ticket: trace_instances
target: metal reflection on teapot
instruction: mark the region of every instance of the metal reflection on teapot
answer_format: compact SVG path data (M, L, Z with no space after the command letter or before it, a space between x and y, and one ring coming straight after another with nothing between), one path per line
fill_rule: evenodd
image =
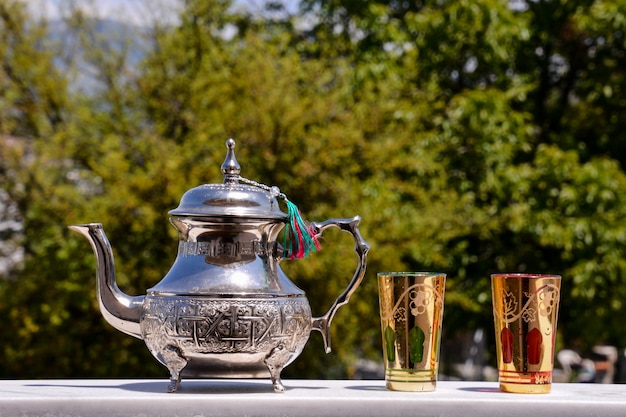
M161 281L141 296L127 296L117 287L112 249L100 222L69 226L88 239L96 256L98 296L101 311L106 321L120 331L143 340L154 357L170 371L169 392L177 391L182 376L198 378L224 377L239 378L270 377L275 391L284 392L280 372L301 353L313 329L322 334L327 354L330 350L330 324L338 308L347 303L365 275L368 243L363 240L358 228L360 217L330 219L323 222L307 224L300 218L297 209L277 187L269 187L240 176L241 168L234 154L235 141L228 139L226 158L221 168L224 178L223 184L205 184L188 190L181 199L179 206L169 212L171 222L178 231L179 239L177 256L171 268ZM305 293L289 280L278 264L284 259L305 257L308 251L316 250L317 239L328 227L337 227L353 235L358 261L356 271L344 292L338 297L325 315L313 318ZM282 229L290 236L287 247L279 236ZM287 204L288 214L280 210L279 199Z

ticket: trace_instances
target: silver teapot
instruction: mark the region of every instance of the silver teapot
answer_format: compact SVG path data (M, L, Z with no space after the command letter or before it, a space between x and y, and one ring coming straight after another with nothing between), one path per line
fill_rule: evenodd
M321 332L326 351L330 352L330 324L338 308L347 303L365 276L368 243L363 240L358 229L359 216L349 219L331 219L305 226L292 204L287 215L279 208L278 199L287 200L277 187L269 187L239 176L241 169L234 153L235 141L228 139L226 158L221 168L224 175L224 184L205 184L188 190L183 196L178 207L169 212L171 223L178 229L179 239L177 256L170 270L160 282L148 290L146 296L128 296L116 284L114 261L110 244L100 223L69 226L89 240L96 257L99 307L106 321L120 331L143 340L154 357L170 371L169 392L177 391L182 376L196 378L243 378L270 377L275 391L280 393L285 390L280 377L281 371L301 353L313 329ZM302 257L302 247L295 252L280 243L279 233L284 227L293 236L316 241L324 230L334 226L353 235L358 260L358 266L348 286L323 317L312 317L310 306L304 292L290 281L278 265L282 259Z

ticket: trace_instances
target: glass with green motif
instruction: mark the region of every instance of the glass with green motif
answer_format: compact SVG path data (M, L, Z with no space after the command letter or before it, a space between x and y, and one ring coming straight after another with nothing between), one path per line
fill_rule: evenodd
M446 274L434 272L380 272L378 276L380 311L386 386L389 390L402 391L435 391L438 373L440 346L443 317Z

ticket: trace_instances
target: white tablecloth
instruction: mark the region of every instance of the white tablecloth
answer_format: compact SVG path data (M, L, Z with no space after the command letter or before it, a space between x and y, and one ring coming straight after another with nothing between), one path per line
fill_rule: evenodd
M174 416L204 417L255 416L281 417L286 416L378 417L411 416L515 417L520 416L529 417L626 416L626 385L574 384L554 384L550 394L509 394L498 392L498 383L439 381L436 391L427 393L404 393L385 390L384 381L284 380L287 391L282 394L274 393L269 380L183 380L177 393L166 393L168 380L0 380L0 417L26 417L35 416L58 417L82 416L89 417L143 416L147 417Z

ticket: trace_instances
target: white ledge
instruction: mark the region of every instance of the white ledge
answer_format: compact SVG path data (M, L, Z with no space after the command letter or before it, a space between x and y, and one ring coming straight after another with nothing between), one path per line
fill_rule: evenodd
M134 416L220 417L241 416L276 417L291 416L368 417L421 416L480 417L581 416L623 417L626 413L626 385L576 384L554 384L550 394L509 394L498 392L498 383L439 381L436 391L425 393L392 392L385 389L384 381L284 380L287 391L281 394L274 393L269 380L183 380L177 393L166 394L168 380L158 380L0 380L0 417L60 416L109 417Z

